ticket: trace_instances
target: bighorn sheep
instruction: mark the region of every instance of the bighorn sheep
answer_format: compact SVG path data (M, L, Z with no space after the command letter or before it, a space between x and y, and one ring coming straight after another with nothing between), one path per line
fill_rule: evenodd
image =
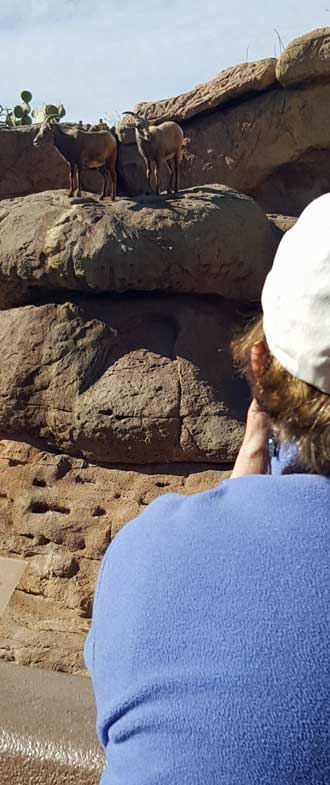
M75 126L65 131L61 127L54 116L49 116L42 124L33 142L34 146L38 147L45 144L51 144L55 146L62 156L70 164L70 189L69 196L73 196L77 179L77 195L81 197L81 170L85 168L97 169L104 178L103 190L101 195L101 199L107 195L108 178L111 177L112 183L112 201L116 195L117 174L116 170L117 148L117 141L115 135L108 130L101 129L97 131L82 130L81 126Z
M147 120L133 112L125 112L124 114L132 115L136 120L135 127L135 132L138 149L146 164L146 170L148 186L150 190L151 170L151 164L155 161L155 170L156 192L159 195L160 181L160 168L163 161L166 161L170 174L168 193L172 191L173 175L175 179L174 186L174 192L178 192L178 162L182 161L183 153L184 134L182 129L176 122L168 121L164 122L157 126L149 124Z
M93 125L89 125L88 131L89 130L95 131L102 130L109 130L113 131L113 128L110 129L106 122L101 118L100 118L98 123Z

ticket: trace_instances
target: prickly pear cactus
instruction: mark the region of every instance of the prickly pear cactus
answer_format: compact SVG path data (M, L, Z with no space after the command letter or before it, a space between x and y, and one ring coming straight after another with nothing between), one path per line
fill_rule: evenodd
M0 104L0 124L13 128L19 126L31 125L34 122L41 123L49 116L56 116L60 119L65 116L66 112L63 105L44 104L41 110L35 109L31 112L30 102L32 101L32 92L23 89L20 96L23 103L15 105L13 109L4 108Z
M41 110L37 109L33 110L32 113L33 118L36 123L42 123L47 117L54 116L58 117L60 119L65 116L66 112L65 108L62 104L58 105L44 104Z
M32 100L32 93L28 91L22 91L21 93L21 97L22 101L26 104L30 104L30 103Z
M28 91L22 91L21 94L22 104L15 105L13 109L3 109L1 106L2 114L5 113L5 117L4 124L9 127L14 127L24 125L31 125L32 122L30 102L32 99L32 94Z

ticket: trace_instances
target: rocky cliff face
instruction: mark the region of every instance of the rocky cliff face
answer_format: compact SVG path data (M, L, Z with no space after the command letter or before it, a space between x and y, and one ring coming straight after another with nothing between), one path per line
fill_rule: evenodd
M272 58L228 68L206 84L199 85L188 93L158 102L137 104L136 110L156 123L170 119L179 121L189 142L181 169L181 183L186 188L216 182L252 196L268 212L277 212L297 216L310 200L330 189L328 114L330 87L330 28L325 28L306 35L290 43L278 60ZM0 197L17 196L50 189L68 187L68 167L55 150L35 150L32 145L35 129L1 130L0 163ZM143 193L146 186L144 164L138 153L130 120L127 115L116 129L121 139L118 162L119 176L119 194L131 196ZM84 188L100 193L103 179L96 173L85 172ZM163 171L163 187L166 187L166 171Z
M66 197L67 166L54 150L35 151L32 144L34 129L0 130L0 357L0 554L24 558L27 568L0 625L0 658L74 672L82 669L82 643L88 628L95 582L102 554L123 523L139 514L152 499L164 492L194 493L212 486L227 476L242 439L248 394L244 382L235 376L230 353L231 338L258 309L261 289L283 232L295 222L293 218L309 199L328 189L327 93L330 89L329 30L323 30L292 43L278 61L272 59L231 68L188 94L154 104L139 104L138 111L156 121L178 119L190 141L181 174L185 188L177 196L135 197L145 187L144 170L130 125L122 125L119 163L121 191L131 196L101 203L92 193L101 189L97 173L86 175L85 185L91 193L78 200Z
M228 475L229 466L205 463L130 465L97 464L69 456L58 451L41 450L24 441L16 442L12 440L0 440L0 554L25 559L26 568L23 576L0 623L0 659L23 664L76 673L83 669L82 651L84 639L88 630L96 579L101 558L106 548L123 523L139 515L152 500L161 494L169 492L189 494L205 490L217 484Z
M246 386L234 373L229 345L233 335L254 312L281 233L280 221L270 221L253 200L218 184L184 191L175 197L99 203L95 198L69 200L61 190L1 201L0 264L1 295L0 326L0 510L0 553L26 559L26 570L0 627L0 658L76 672L82 668L82 643L91 616L93 592L100 559L121 524L140 513L153 498L165 492L193 493L222 481L237 453L243 434L247 394Z

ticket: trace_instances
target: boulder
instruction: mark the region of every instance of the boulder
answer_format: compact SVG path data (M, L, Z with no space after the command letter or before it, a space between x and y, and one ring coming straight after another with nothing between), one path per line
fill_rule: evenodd
M253 62L249 62L230 67L222 71L214 78L208 82L200 84L190 91L178 96L156 102L141 102L136 105L134 111L151 121L157 123L169 120L182 122L194 116L211 111L216 108L240 99L266 90L277 82L275 73L276 61L274 57ZM120 123L119 128L125 127L127 120L124 116L124 121Z
M275 229L279 234L279 241L286 232L291 229L296 224L297 218L290 216L283 215L275 213L273 214L268 214L267 216L269 221L271 222Z
M172 197L146 197L138 201L120 199L113 204L109 198L101 202L94 199L70 199L61 192L49 192L1 202L0 209L1 232L0 239L0 304L3 308L34 301L38 293L59 290L72 290L84 292L108 292L147 291L215 293L238 300L255 300L259 298L265 277L272 264L277 242L264 213L252 199L219 185L210 185L200 188L193 188Z
M306 150L297 159L293 159L276 167L253 191L253 195L265 211L277 212L296 219L309 203L321 195L330 191L330 172L329 163L330 149L323 148L319 150Z
M0 312L0 348L2 373L0 377L0 433L9 438L18 438L77 456L83 456L94 462L142 464L190 461L234 461L241 441L247 397L245 384L235 377L229 348L233 332L242 322L242 310L220 298L133 296L124 301L109 297L80 300L79 305L71 303L21 307Z
M158 122L164 119L175 119L182 124L187 142L180 170L180 185L186 189L214 182L254 197L265 211L297 216L311 200L330 190L329 144L328 140L330 83L328 41L330 27L309 34L291 43L282 54L277 64L278 82L274 76L275 60L271 59L227 69L212 80L182 96L153 103L141 102L136 108ZM35 128L0 129L0 198L56 188L68 188L68 166L53 148L35 150L32 145ZM131 122L126 115L116 128L122 141L118 151L118 182L119 194L136 197L146 191L145 165L138 151ZM98 172L83 173L83 189L100 194L102 179ZM168 182L168 171L164 164L162 175L164 188Z
M55 189L65 189L69 193L69 165L55 148L50 145L36 149L32 144L37 130L36 126L25 126L14 128L6 128L0 125L0 200ZM117 191L119 195L130 195L134 196L145 191L146 185L145 164L138 152L135 142L135 135L131 134L134 144L129 147L122 145L118 145L117 172L118 176L117 185ZM97 170L83 170L81 177L82 190L100 195L103 187L103 179Z
M279 82L285 87L306 82L323 79L329 81L330 77L330 28L322 28L315 30L295 39L286 47L277 61L276 70L276 76Z
M184 126L185 134L190 140L188 157L182 165L181 182L184 188L194 182L197 186L208 181L221 182L250 195L268 212L298 215L310 200L330 189L330 168L325 163L329 156L330 92L330 83L309 85L304 88L274 89L236 106L228 107L211 115L202 115L186 122Z
M26 565L25 572L1 620L0 633L0 659L47 669L77 673L84 670L82 651L92 609L92 601L101 557L122 524L141 513L155 497L168 492L188 494L203 491L216 485L229 474L225 467L210 465L143 466L121 467L92 465L84 460L42 451L26 443L2 440L0 444L0 555L25 559Z
M36 149L33 145L33 141L39 126L23 126L16 128L0 128L0 169L1 173L0 188L0 199L30 194L45 190L65 188L69 191L69 166L56 149L50 145ZM82 185L86 190L100 194L102 190L103 179L96 170L84 170L82 177Z

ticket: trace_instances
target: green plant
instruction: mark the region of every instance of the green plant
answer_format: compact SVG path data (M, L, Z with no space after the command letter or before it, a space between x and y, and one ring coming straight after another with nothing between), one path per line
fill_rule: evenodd
M65 108L62 104L58 105L47 104L43 104L42 109L35 109L32 111L32 115L36 123L42 123L47 117L56 115L60 119L65 116L66 112Z
M28 91L22 91L21 95L22 103L15 105L13 109L4 109L1 106L2 112L0 113L5 114L5 118L4 123L9 127L13 127L21 125L28 125L32 124L30 101L32 100L32 94Z
M32 96L31 92L23 90L21 94L22 103L15 105L13 109L4 108L4 107L0 105L0 123L5 125L7 127L13 127L31 125L33 121L37 123L42 123L48 116L55 115L60 119L67 113L63 105L44 104L41 110L35 109L31 110L30 102L32 101Z
M15 119L15 124L26 125L32 124L30 101L32 100L32 94L28 91L22 91L21 94L22 104L15 105L13 112L13 116Z

